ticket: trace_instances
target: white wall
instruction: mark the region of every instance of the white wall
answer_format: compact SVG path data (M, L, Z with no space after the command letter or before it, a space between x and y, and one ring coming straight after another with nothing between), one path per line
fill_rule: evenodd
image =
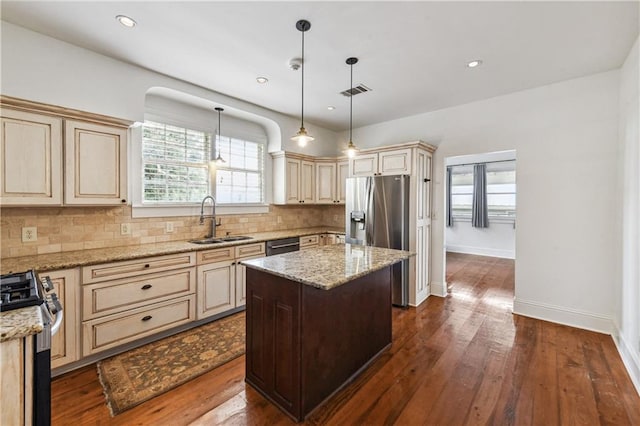
M613 301L612 288L616 285L615 278L618 264L616 253L621 238L613 225L618 211L616 189L619 71L611 71L447 109L355 129L354 142L362 148L419 139L438 146L434 156L434 212L432 244L432 292L443 291L445 157L515 149L518 157L517 173L518 193L516 240L516 286L514 308L519 313L606 332L612 331Z
M637 389L640 394L640 129L640 98L639 91L640 69L639 61L640 53L640 37L632 49L621 71L620 94L620 125L619 129L620 147L619 165L621 181L619 185L621 189L621 226L619 230L622 236L620 251L621 286L615 292L616 317L615 315L616 331L614 335L619 350Z
M290 138L299 129L299 118L291 117L185 82L101 55L6 22L1 21L1 74L0 91L4 95L92 112L135 121L144 121L145 95L149 90L168 89L206 100L213 101L226 108L231 116L235 111L246 119L248 114L261 118L270 139L269 150L303 151ZM305 122L308 131L317 138L303 152L310 155L335 155L337 133Z
M501 223L490 220L490 226L487 228L472 228L470 220L458 220L454 219L454 226L446 228L446 251L504 258L515 259L515 229L513 223Z

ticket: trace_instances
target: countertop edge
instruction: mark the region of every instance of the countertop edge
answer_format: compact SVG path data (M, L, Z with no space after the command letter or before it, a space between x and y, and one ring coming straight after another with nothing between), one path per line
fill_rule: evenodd
M40 333L44 327L42 312L39 306L32 306L0 313L0 343L29 336L35 334Z

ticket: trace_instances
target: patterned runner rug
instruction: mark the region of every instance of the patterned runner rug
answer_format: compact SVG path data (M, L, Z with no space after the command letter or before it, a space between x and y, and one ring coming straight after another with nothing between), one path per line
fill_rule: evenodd
M182 384L245 353L245 311L180 333L112 357L97 363L99 377L112 417Z

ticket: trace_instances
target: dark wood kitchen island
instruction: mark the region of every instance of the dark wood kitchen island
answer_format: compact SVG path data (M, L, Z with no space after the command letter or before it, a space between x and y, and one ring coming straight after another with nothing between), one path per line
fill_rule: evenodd
M245 261L246 268L246 382L297 421L301 421L315 408L341 388L366 367L391 344L391 265L411 257L411 252L345 244L338 244Z

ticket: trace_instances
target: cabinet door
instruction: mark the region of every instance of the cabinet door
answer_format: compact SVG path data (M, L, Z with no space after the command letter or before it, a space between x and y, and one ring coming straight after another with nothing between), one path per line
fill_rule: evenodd
M285 167L286 169L286 178L285 182L286 200L286 204L298 204L300 201L300 160L290 159L287 158Z
M359 155L354 157L349 160L349 168L351 176L372 176L378 173L378 153L373 154L367 154Z
M62 205L62 120L54 117L12 110L3 108L1 112L0 147L0 198L3 205Z
M197 319L205 318L234 308L236 303L235 290L235 262L229 261L198 266Z
M349 176L349 162L347 161L337 162L337 171L336 194L336 199L337 203L344 204L346 201L346 180Z
M53 284L56 293L63 307L63 322L58 331L52 338L51 343L51 367L56 368L75 361L79 360L79 337L80 321L79 314L79 271L78 269L49 272L41 274L41 276L49 276Z
M113 205L126 203L127 193L127 130L122 128L100 125L68 120L65 127L65 203L81 205Z
M382 175L411 174L411 149L409 148L383 152L379 152L379 158L378 171Z
M235 295L235 306L238 307L246 305L246 266L242 265L239 261L236 262L235 277L236 284ZM242 260L248 260L257 258L264 257L264 254L248 257L243 258Z
M315 190L315 163L308 161L300 161L300 199L303 203L312 204L315 202L315 198L314 194Z
M331 204L336 202L336 197L335 193L336 185L336 163L316 163L316 203L321 204Z

